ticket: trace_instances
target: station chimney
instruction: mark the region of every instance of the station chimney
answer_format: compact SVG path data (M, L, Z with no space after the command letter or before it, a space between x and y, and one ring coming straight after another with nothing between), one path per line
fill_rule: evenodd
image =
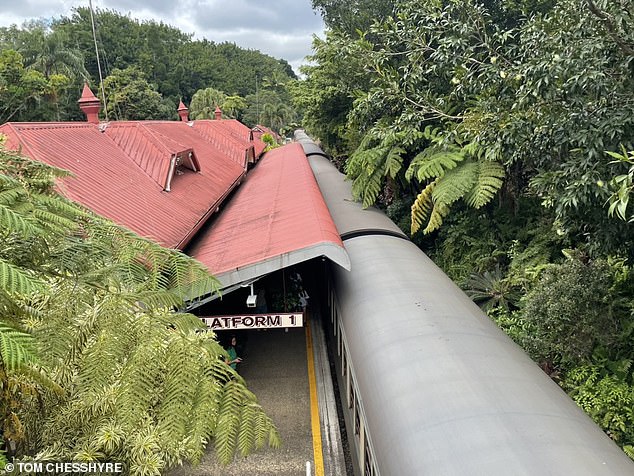
M99 124L99 119L98 115L101 108L101 104L99 100L93 93L89 87L87 83L85 83L83 89L81 98L78 100L79 106L86 116L87 122L94 124Z

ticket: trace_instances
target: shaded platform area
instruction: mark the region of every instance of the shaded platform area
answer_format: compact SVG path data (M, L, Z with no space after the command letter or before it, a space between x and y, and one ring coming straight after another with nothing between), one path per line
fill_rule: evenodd
M266 447L245 458L238 457L230 466L222 466L216 461L214 450L210 448L198 467L185 466L168 472L169 476L218 476L222 475L231 476L255 475L262 476L294 476L306 474L306 462L310 461L313 466L313 445L311 427L310 401L305 328L290 328L286 333L283 328L255 331L240 331L236 332L243 362L237 371L246 379L248 388L256 394L259 402L278 428L282 441L282 448L275 450Z

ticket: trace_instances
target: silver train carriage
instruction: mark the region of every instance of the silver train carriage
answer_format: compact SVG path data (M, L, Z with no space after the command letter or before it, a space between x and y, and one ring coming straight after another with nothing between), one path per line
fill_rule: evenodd
M365 210L352 199L349 185L323 152L303 131L296 131L295 138L303 147L351 260L351 272L333 266L329 291L330 333L335 349L337 375L355 473L363 476L454 475L512 476L525 475L597 476L634 475L634 462L507 336L385 215L374 208Z

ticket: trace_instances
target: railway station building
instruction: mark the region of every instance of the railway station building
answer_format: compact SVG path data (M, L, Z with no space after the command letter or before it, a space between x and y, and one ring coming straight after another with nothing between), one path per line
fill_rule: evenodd
M246 299L261 290L258 281L264 277L314 259L322 257L349 269L349 260L301 146L293 143L264 153L266 144L259 138L269 130L262 125L251 129L234 119L223 119L220 109L216 108L215 119L189 121L187 107L181 101L178 110L181 121L121 121L99 122L100 101L85 84L79 103L87 122L39 123L7 123L0 126L0 133L6 137L6 147L21 150L28 157L71 172L73 176L60 180L59 190L62 194L140 235L167 247L181 250L204 264L220 281L221 295L200 296L192 301L190 310L206 305L205 309L213 309L212 302L221 299L217 304L228 312L243 316L255 313L255 301ZM223 329L231 328L276 326L277 319L213 320L206 321ZM292 297L260 295L275 313L287 310ZM294 281L284 272L279 285L283 292L287 280L290 293Z

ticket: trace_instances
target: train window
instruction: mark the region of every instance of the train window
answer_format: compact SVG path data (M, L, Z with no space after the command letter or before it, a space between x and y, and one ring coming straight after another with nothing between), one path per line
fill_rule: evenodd
M366 438L365 444L364 455L364 469L363 476L374 476L375 472L374 467L373 456Z
M340 332L340 330L338 328L338 321L339 323L338 317L337 306L333 307L333 325L335 334L341 333Z
M359 435L361 426L360 417L359 412L358 405L354 405L354 431L356 435ZM353 393L353 401L355 396L354 391Z
M344 346L342 341L342 354L341 352L342 358L342 368L341 373L342 371L342 376L346 376L347 374L347 357L345 344Z
M348 401L348 407L350 408L354 408L355 404L355 397L356 395L354 389L354 381L351 375L350 378L350 382L348 396L349 396Z

